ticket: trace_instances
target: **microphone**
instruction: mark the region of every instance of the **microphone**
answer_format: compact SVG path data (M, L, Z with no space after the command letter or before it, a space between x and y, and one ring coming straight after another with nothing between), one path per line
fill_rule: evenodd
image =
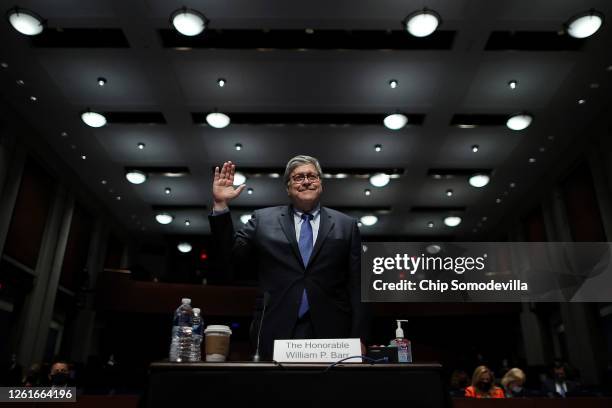
M257 336L257 340L256 351L253 357L253 362L260 362L261 360L259 353L260 347L261 332L266 309L270 299L270 296L268 292L264 292L262 313L260 318Z

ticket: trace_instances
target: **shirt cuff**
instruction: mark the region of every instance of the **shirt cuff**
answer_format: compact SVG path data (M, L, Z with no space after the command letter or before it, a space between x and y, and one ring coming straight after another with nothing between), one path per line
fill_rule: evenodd
M224 208L226 209L220 210L218 211L213 208L211 214L212 216L216 216L224 214L229 212L230 211L229 208Z

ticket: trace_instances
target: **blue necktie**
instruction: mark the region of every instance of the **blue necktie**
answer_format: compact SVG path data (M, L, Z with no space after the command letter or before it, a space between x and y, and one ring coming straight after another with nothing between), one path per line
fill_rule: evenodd
M300 231L299 242L298 244L301 256L305 267L307 266L313 249L313 230L310 221L314 218L312 214L307 213L303 213L301 217L302 219L302 223ZM298 317L303 317L309 309L309 305L306 290L305 288L303 291L298 313Z

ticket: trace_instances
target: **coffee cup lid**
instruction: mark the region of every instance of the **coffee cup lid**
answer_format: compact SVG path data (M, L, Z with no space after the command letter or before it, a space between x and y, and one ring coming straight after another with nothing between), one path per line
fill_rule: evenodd
M223 325L208 325L205 330L204 333L210 333L214 332L221 333L232 334L232 332L229 326Z

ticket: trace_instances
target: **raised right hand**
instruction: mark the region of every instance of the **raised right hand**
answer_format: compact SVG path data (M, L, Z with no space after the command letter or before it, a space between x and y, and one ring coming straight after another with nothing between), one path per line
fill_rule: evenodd
M225 162L219 171L219 167L215 167L212 192L213 198L213 208L218 211L227 208L230 201L239 196L246 186L245 183L236 188L233 186L235 170L236 166L230 161Z

